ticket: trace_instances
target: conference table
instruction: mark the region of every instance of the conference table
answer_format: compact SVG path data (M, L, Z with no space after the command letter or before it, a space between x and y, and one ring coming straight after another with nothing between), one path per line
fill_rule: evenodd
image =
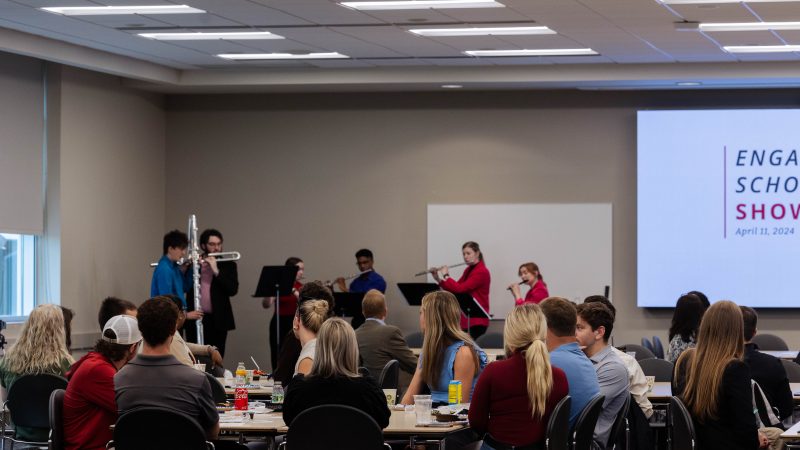
M259 398L267 398L271 397L272 393L273 381L264 379L252 384L247 387L248 397ZM226 396L235 396L235 387L229 385L233 383L226 383L225 378L218 377L217 379L225 389Z
M672 395L671 384L670 382L655 382L651 391L650 390L647 394L648 399L653 403L668 403ZM800 383L790 383L790 387L792 391L795 405L800 404Z
M798 351L796 350L777 351L759 350L762 353L768 354L777 358L787 360L794 360L797 355L798 355Z

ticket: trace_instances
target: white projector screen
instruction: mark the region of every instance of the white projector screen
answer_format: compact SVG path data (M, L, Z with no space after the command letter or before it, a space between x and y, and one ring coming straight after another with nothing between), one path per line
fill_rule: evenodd
M797 307L800 294L794 284L800 269L800 230L796 226L800 212L800 192L797 148L800 144L800 110L705 110L701 111L638 111L638 293L638 305L646 307L673 307L680 294L693 290L703 291L712 301L727 299L753 307Z
M476 241L481 247L487 267L491 273L490 312L497 319L504 319L514 305L514 300L507 287L512 283L521 281L516 272L520 264L531 261L538 265L552 296L561 296L574 301L582 301L587 295L602 294L605 286L612 284L612 204L430 204L428 208L428 248L427 259L429 267L463 262L461 247L466 241ZM456 280L463 272L464 266L450 270ZM522 296L529 289L523 285Z

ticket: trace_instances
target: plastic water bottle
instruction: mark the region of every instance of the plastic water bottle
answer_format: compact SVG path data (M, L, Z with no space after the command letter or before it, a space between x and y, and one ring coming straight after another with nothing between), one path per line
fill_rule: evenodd
M272 404L282 404L284 400L284 389L280 381L275 381L273 386L272 399Z
M246 383L246 370L245 366L243 362L239 362L237 368L235 372L235 382L236 386L244 386Z

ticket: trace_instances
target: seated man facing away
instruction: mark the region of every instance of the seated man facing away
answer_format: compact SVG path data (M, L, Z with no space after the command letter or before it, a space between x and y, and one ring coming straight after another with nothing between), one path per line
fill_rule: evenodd
M604 304L595 302L577 305L577 321L576 336L580 345L584 348L584 352L592 362L596 371L601 393L605 398L600 416L595 428L594 439L596 448L603 449L614 443L609 443L614 422L629 395L629 384L627 371L623 363L608 344L608 340L613 329L614 316Z
M562 369L567 377L569 388L569 394L572 399L570 413L570 427L573 427L578 416L589 401L600 393L600 388L595 370L592 363L581 350L576 339L577 312L574 303L560 297L549 297L541 302L540 306L546 317L548 329L546 342L550 356L552 366Z
M384 366L391 360L398 360L401 370L411 375L415 372L417 364L417 358L409 348L399 328L385 323L388 311L384 295L379 291L374 289L367 292L362 302L362 311L366 319L364 324L355 330L359 351L363 365L377 381Z
M64 397L63 412L64 448L68 450L85 449L104 449L107 442L113 438L113 434L109 427L117 421L117 407L115 402L114 377L118 370L136 355L138 345L142 338L135 318L128 315L117 315L108 320L94 349L74 364L66 375L69 381Z
M181 363L170 352L170 345L177 328L179 309L168 297L154 297L144 302L138 309L138 325L143 338L143 351L114 376L117 407L120 415L139 407L160 407L172 409L195 419L205 431L208 439L216 439L219 429L219 417L213 399L210 384L205 374Z
M102 302L98 314L98 322L101 332L103 331L106 323L113 317L119 315L128 315L135 318L137 315L137 308L135 304L127 300L121 299L114 297L107 297Z

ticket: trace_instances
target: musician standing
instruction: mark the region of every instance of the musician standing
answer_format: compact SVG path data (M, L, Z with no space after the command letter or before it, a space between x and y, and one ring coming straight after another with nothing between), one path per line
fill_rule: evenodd
M200 267L200 298L204 337L204 344L218 347L220 354L224 357L228 331L235 329L235 323L230 298L237 294L239 285L238 278L238 269L236 261L219 261L214 257L207 254L223 252L223 235L217 229L207 229L202 232L199 239L200 248L204 255ZM188 342L197 342L197 330L195 322L187 320L184 326ZM187 288L188 311L194 312L194 289ZM191 277L187 277L190 287L192 282Z
M298 269L293 287L292 292L288 294L280 295L279 302L280 316L277 309L271 320L269 329L271 366L274 371L277 367L279 351L278 344L278 325L282 335L292 333L293 321L298 306L299 292L303 285L300 281L303 277L304 273L304 264L303 260L297 257L289 257L285 262L285 266L291 267L295 265ZM275 297L267 297L262 300L262 306L266 309L272 307L275 303ZM280 336L280 340L283 345L284 337Z
M484 262L484 257L477 242L469 241L462 245L462 255L467 267L457 281L450 277L448 265L437 268L432 268L430 272L441 288L455 294L468 294L478 302L488 313L490 309L489 297L491 278L490 274ZM489 324L489 318L471 318L469 322L469 329L467 329L468 322L466 317L462 312L460 325L463 330L468 331L473 339L485 334Z
M532 262L522 263L518 270L518 274L522 280L522 283L514 283L508 287L514 297L517 306L529 303L537 304L549 296L549 291L540 271L538 265ZM520 284L528 285L530 289L527 293L524 299L521 297Z
M340 290L344 292L365 293L373 289L377 290L384 294L387 286L384 278L374 270L374 256L372 251L364 248L357 251L355 255L357 266L361 274L350 282L349 290L343 277L339 277L335 281ZM355 330L366 321L360 307L350 323Z
M184 277L187 267L186 265L179 265L177 262L185 257L188 245L188 238L186 234L178 230L172 230L164 235L162 248L164 253L158 262L153 274L151 285L151 297L170 295L175 295L182 301L184 311L186 308Z

